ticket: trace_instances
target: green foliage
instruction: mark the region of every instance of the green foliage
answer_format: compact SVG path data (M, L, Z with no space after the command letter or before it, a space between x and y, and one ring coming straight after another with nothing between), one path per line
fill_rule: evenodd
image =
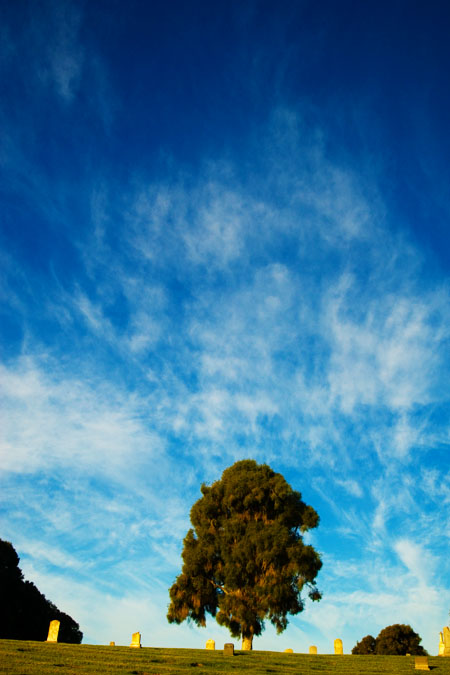
M60 621L58 641L79 644L82 639L82 634L77 623L69 616L62 612L41 593L32 582L23 580L23 575L19 567L19 558L11 543L0 539L0 638L23 640L46 640L50 621L56 619Z
M399 624L395 624L382 629L376 639L369 635L363 638L352 650L352 654L395 655L401 656L408 654L421 656L428 654L420 644L421 638L409 625Z
M219 624L227 627L233 636L251 639L262 632L265 619L269 619L280 633L288 624L287 615L300 613L304 607L301 591L306 587L312 600L319 600L321 596L315 585L315 578L321 567L320 557L313 547L304 544L302 533L318 525L319 518L314 509L303 502L300 493L292 489L281 474L276 473L267 465L258 465L254 460L242 460L225 470L221 479L209 486L201 485L202 497L193 505L190 516L193 529L189 530L184 540L182 571L170 589L170 603L167 617L170 622L182 623L186 618L201 626L205 625L207 613L215 617Z
M427 653L420 644L421 638L409 625L401 624L394 624L383 629L379 634L376 640L376 653L380 655L404 655L408 653L412 655L426 655Z
M359 642L355 646L352 650L352 654L357 655L368 655L375 654L376 644L376 640L372 635L367 635Z

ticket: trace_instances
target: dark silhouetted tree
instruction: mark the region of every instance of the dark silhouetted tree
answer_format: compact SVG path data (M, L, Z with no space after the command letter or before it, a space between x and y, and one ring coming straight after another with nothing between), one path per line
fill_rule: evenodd
M410 625L400 624L395 624L382 629L376 639L376 649L375 653L378 655L405 655L408 653L412 655L427 655L426 650L420 645L421 637L412 629Z
M253 637L261 634L266 618L276 627L278 634L288 625L287 615L300 613L305 608L301 593L307 587L311 600L319 600L321 596L315 585L315 579L322 565L320 557L313 547L304 543L302 533L318 525L319 517L315 510L303 502L300 493L292 489L280 473L276 473L267 465L258 465L254 460L242 460L224 471L221 479L209 486L201 485L202 497L193 505L190 516L193 528L189 530L184 540L182 571L170 589L170 603L167 617L170 622L182 623L186 618L201 626L206 626L206 612L215 617L218 623L228 628L233 637L242 637L242 649L251 649Z
M19 558L11 543L0 540L0 637L13 639L19 629L19 624L22 601L23 574L18 566L19 562Z
M29 640L46 640L50 621L57 618L60 622L58 641L79 644L82 639L82 633L79 629L79 625L69 616L62 612L41 593L32 582L23 580L23 575L19 567L19 558L11 543L0 539L0 638L6 639Z
M408 625L399 624L395 624L385 628L381 631L376 639L369 635L365 637L359 642L355 646L352 650L352 654L403 655L408 653L414 655L426 655L427 653L420 644L421 640L420 636Z
M376 640L372 635L367 635L359 642L355 646L352 650L352 654L357 655L367 655L375 653L376 645Z

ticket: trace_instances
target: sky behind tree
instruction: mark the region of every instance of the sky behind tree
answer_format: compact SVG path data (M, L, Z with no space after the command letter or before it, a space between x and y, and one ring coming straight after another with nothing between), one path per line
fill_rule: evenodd
M362 637L393 623L410 623L430 653L437 653L438 633L448 620L450 504L449 433L449 216L450 96L448 87L450 10L445 2L290 2L255 1L203 2L29 1L0 2L1 143L0 148L1 193L0 242L1 537L14 543L26 578L79 623L86 642L128 644L132 632L140 630L145 646L202 646L210 636L220 644L230 638L211 618L206 630L166 624L168 589L180 570L182 541L202 482L211 483L235 460L250 458L270 464L318 511L322 523L307 538L323 556L318 582L324 599L307 607L279 637L268 627L254 648L332 651L332 639L341 637L347 653Z

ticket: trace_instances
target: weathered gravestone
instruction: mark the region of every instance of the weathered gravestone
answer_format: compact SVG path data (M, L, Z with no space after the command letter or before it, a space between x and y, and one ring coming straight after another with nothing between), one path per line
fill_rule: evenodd
M141 644L140 640L141 638L141 634L138 632L132 634L132 641L130 645L130 647L137 648L141 648Z
M343 644L341 639L335 639L334 642L334 651L335 655L342 655L343 653Z
M49 642L57 642L58 640L58 636L60 625L60 621L56 620L52 620L49 626L49 630L47 640Z
M208 639L206 643L206 647L204 647L208 650L215 650L215 641L211 639Z
M416 656L415 659L415 669L422 670L430 670L428 663L428 657L426 656Z
M316 655L317 653L317 646L310 646L309 649L309 654L312 655Z
M450 656L450 628L445 626L440 634L439 651L439 656Z
M223 652L224 656L234 656L234 644L232 643L225 643Z
M288 648L283 651L286 653L290 653L290 654L294 653L293 650L293 649Z

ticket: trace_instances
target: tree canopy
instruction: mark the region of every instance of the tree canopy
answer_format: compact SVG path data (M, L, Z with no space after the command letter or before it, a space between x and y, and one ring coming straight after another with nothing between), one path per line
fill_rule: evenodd
M376 640L376 653L382 655L382 654L391 655L404 655L408 653L412 655L426 655L427 653L420 644L421 638L409 625L401 624L394 624L383 629L379 634Z
M42 594L32 582L24 580L22 572L19 567L19 558L11 543L0 539L0 606L2 610L0 614L0 638L5 639L46 641L50 621L56 619L60 621L58 641L62 642L80 644L83 636L78 624L69 616L60 610Z
M376 639L371 635L366 635L362 640L358 642L352 650L352 654L359 655L364 655L375 654L376 644Z
M186 618L201 626L206 626L206 612L215 617L218 623L228 628L233 637L242 637L244 649L251 649L253 637L261 634L266 618L274 625L279 633L287 627L287 614L296 615L304 609L302 590L306 588L311 600L319 600L321 596L315 584L315 579L322 565L319 555L313 547L304 543L302 534L318 525L319 517L315 510L303 502L300 493L292 489L281 474L275 472L266 464L259 465L253 460L242 460L237 462L223 472L222 477L210 486L201 485L202 497L193 505L190 515L192 526L184 539L182 571L170 589L170 603L167 616L169 622L182 623Z
M421 638L409 625L401 624L394 624L381 630L376 639L369 635L365 637L359 642L355 646L352 650L352 654L402 655L410 654L413 655L426 655L427 653L424 648L420 645Z

